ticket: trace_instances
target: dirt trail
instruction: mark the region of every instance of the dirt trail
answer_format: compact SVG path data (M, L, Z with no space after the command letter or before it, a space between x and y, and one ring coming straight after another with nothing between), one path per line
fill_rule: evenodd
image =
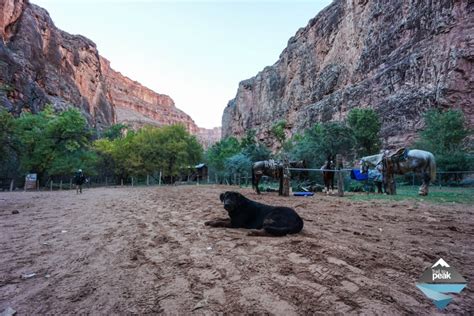
M250 190L238 190L248 197L267 203L293 207L306 221L302 234L279 238L248 237L245 230L211 228L203 225L204 221L226 215L218 198L219 193L236 187L183 186L177 187L87 189L81 196L72 191L52 192L0 193L0 312L10 306L20 314L129 314L133 313L202 314L232 313L289 315L324 314L437 314L436 308L414 285L424 270L441 256L468 280L468 287L449 304L443 314L474 314L474 298L471 284L474 277L474 207L455 204L436 205L404 201L353 202L345 198L318 196L310 198L295 197L283 198L269 192L258 197ZM21 274L36 273L34 277L22 279Z

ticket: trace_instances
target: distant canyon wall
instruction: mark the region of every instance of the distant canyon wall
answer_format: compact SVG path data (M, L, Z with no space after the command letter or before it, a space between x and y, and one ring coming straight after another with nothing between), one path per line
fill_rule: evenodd
M95 44L90 40L82 36L69 34L56 28L47 11L25 0L0 0L0 106L17 115L25 111L36 113L44 108L45 104L51 104L57 109L65 109L71 107L79 108L92 127L103 128L115 123L125 123L137 129L146 124L157 126L176 124L183 124L189 132L200 138L204 134L203 142L207 144L216 132L212 130L207 131L198 127L189 115L178 109L169 96L157 93L126 77L111 68L108 60L100 55Z
M217 142L221 140L221 127L214 127L216 128L209 129L203 128L199 128L199 130L197 134L198 139L205 149L206 149L210 147Z
M101 56L101 70L105 78L108 89L109 98L114 105L117 115L117 122L125 123L132 126L139 127L146 124L159 126L166 125L180 124L184 125L189 132L193 134L198 134L199 129L191 117L182 111L175 107L174 101L167 95L157 93L135 81L134 81L114 70L110 66L110 62Z
M462 109L470 126L474 126L474 74L473 70L474 54L474 2L465 0L453 1L414 1L336 0L321 12L291 38L275 64L264 69L254 77L240 82L236 96L227 106L222 117L222 137L233 136L242 137L247 129L255 129L258 138L275 148L274 139L269 130L272 124L279 120L287 120L287 137L299 132L318 122L343 121L352 108L372 108L380 115L382 122L381 135L387 148L412 143L423 126L422 114L430 108L447 108Z

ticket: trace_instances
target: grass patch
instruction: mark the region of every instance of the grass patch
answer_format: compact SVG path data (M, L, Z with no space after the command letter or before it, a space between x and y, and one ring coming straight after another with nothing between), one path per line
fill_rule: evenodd
M397 189L397 195L390 195L370 193L370 194L363 193L351 195L347 197L352 200L364 201L377 200L384 200L395 201L412 200L436 203L451 203L474 204L474 188L438 187L430 187L428 196L418 196L418 187L406 186L399 186Z

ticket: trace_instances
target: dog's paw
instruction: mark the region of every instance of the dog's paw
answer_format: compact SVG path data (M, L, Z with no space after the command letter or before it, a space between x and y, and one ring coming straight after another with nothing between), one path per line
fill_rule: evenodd
M214 221L207 221L203 224L206 226L210 226Z

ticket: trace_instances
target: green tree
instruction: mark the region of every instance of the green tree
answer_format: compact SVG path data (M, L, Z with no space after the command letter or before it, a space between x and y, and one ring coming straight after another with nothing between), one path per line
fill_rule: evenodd
M21 165L22 172L37 172L40 180L44 180L44 175L64 175L73 173L78 168L87 169L90 175L96 158L94 154L89 150L90 139L92 135L82 114L76 109L69 109L58 114L56 114L51 106L47 106L44 110L37 114L25 113L15 120L15 134L18 139Z
M198 142L195 137L189 134L182 125L175 125L158 128L154 127L145 127L136 132L129 131L125 137L117 138L113 140L108 139L99 139L93 145L100 154L102 160L102 164L114 165L116 176L120 178L127 178L132 175L134 176L152 174L158 171L162 171L165 177L174 177L193 166L201 161L202 157L202 147Z
M424 130L420 132L420 138L416 145L420 148L431 152L435 155L439 169L447 171L466 170L472 165L472 158L468 155L468 150L473 148L468 144L468 136L472 134L472 130L466 127L464 115L460 110L450 110L443 112L436 110L428 110L424 116L425 126Z
M241 152L242 153L249 158L251 162L266 160L271 157L271 150L262 143L256 140L256 134L255 130L251 129L246 132L244 137L240 140L240 144Z
M0 177L11 178L16 176L18 171L19 166L18 149L18 141L14 131L15 124L14 117L9 113L5 110L0 110Z
M328 155L332 155L341 154L346 156L350 155L353 149L353 145L354 141L353 137L352 130L343 123L337 122L329 122L327 123L317 123L311 128L306 130L303 135L295 138L300 140L296 142L291 148L290 157L295 160L299 160L303 159L310 162L311 167L320 167L325 161Z
M206 159L208 166L220 176L224 175L226 170L225 161L232 156L237 154L241 152L241 147L239 141L234 137L229 137L216 143L211 146L206 153Z
M103 133L102 137L105 138L112 140L123 137L124 132L128 127L127 125L120 123L116 124L114 124L107 128Z
M381 123L377 114L373 109L363 109L355 108L350 111L347 118L347 122L353 133L356 144L355 148L358 156L364 156L374 154L379 152L381 144L379 135L381 127Z
M250 160L246 155L242 153L237 154L230 157L225 160L225 167L226 171L229 175L238 174L245 175L243 174L250 175L252 162Z
M281 120L273 124L270 130L272 134L282 145L286 138L285 129L287 125L287 124L286 120Z

